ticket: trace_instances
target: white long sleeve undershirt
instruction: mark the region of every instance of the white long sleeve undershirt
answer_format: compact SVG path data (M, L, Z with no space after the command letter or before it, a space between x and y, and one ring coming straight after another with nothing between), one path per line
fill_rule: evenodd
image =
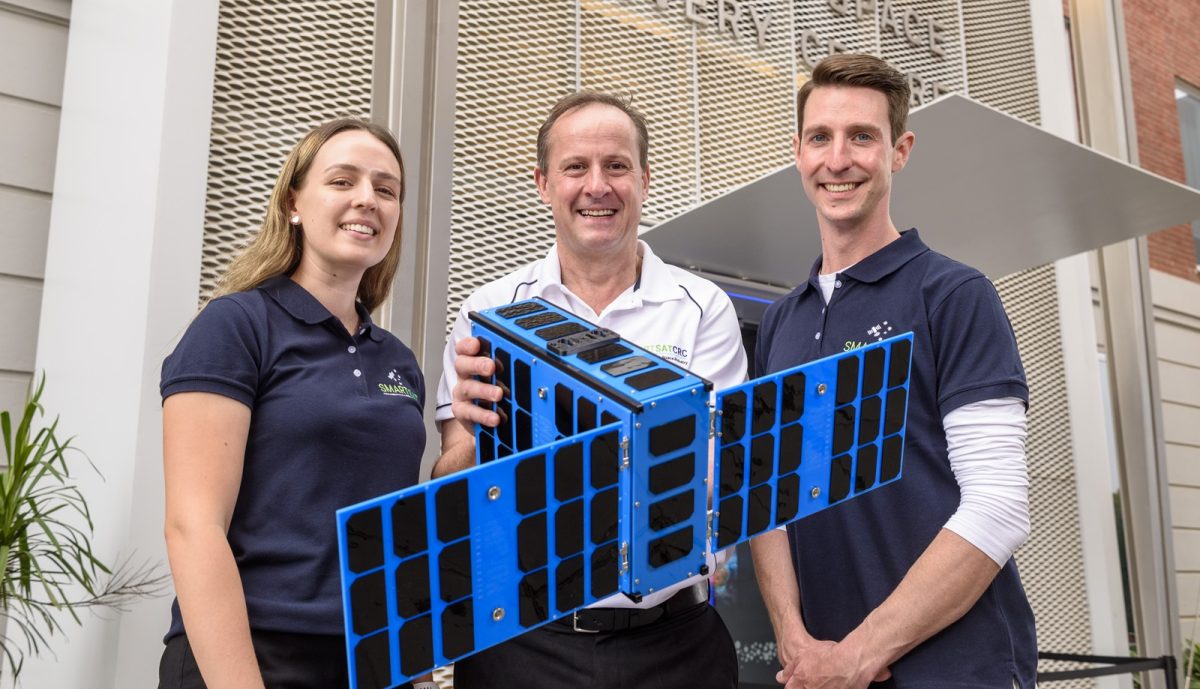
M960 505L944 526L981 550L1002 567L1030 534L1028 499L1029 482L1025 455L1026 417L1024 402L1015 398L999 398L970 403L948 413L943 420L951 467L961 491Z

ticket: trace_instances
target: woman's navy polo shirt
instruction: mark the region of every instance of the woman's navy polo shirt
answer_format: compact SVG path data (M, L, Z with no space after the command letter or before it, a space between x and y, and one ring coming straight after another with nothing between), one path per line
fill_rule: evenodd
M212 300L195 319L172 354L163 363L161 387L163 398L179 392L198 391L220 394L245 403L252 411L241 485L227 536L244 586L250 625L253 629L316 634L344 633L335 518L336 509L415 484L426 439L423 421L424 381L412 352L392 334L372 323L363 305L357 305L363 328L354 336L307 291L284 275L251 290ZM183 632L178 605L174 604L169 638Z
M1012 329L993 285L980 272L930 250L914 230L838 275L828 306L824 302L817 279L821 258L814 265L808 281L768 308L758 335L755 372L761 376L912 330L914 342L902 479L789 526L806 627L817 639L840 640L886 599L960 504L960 492L950 467L942 418L949 412L968 403L1003 397L1028 398L1024 373ZM1032 687L1037 664L1033 615L1022 587L1014 560L1010 559L975 606L961 619L911 651L892 666L893 679L884 686L936 688L1011 687L1015 677L1021 687Z

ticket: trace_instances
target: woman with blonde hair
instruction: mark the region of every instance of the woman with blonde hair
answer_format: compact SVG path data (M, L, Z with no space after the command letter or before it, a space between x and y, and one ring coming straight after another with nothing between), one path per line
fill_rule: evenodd
M370 311L385 301L399 261L404 175L399 146L387 129L365 121L339 118L307 133L291 152L277 178L259 234L229 268L217 293L191 324L162 369L167 547L177 594L160 669L160 689L225 688L284 689L346 687L348 683L334 510L417 482L425 440L422 412L425 384L411 350L371 320Z

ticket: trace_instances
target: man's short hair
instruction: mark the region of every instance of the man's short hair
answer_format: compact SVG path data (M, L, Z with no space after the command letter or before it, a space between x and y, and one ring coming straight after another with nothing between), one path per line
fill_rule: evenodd
M831 86L862 87L877 90L887 98L892 144L905 132L911 93L908 80L904 75L881 59L872 55L847 53L832 55L820 61L814 69L810 80L801 87L797 96L797 111L798 131L803 131L805 105L809 96L815 88Z
M639 162L643 170L647 169L648 159L648 131L645 117L631 105L630 99L603 92L591 91L580 91L564 97L555 103L548 116L539 129L536 142L537 165L541 170L546 171L550 131L557 120L570 111L591 105L603 105L610 106L619 110L629 117L635 128L639 153Z

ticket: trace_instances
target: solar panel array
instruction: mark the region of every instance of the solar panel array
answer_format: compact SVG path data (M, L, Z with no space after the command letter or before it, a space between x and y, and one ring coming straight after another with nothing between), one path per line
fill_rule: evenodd
M714 550L729 547L759 533L790 522L900 478L911 355L911 333L853 351L838 358L825 359L759 379L718 393L717 453L715 474L718 482L717 525L713 539Z
M619 423L598 429L453 476L365 503L339 513L350 669L356 689L390 687L477 650L484 649L619 591L620 553L618 541Z
M899 477L911 334L757 380L718 394L718 412L709 407L709 382L547 302L537 299L471 314L474 332L498 363L491 381L507 392L495 408L503 420L497 428L477 430L477 467L338 511L338 524L350 670L354 689L392 687L620 592L634 600L703 572L710 542L724 548L761 531L855 496ZM714 537L708 510L708 458L712 436L718 436L721 517ZM820 489L802 495L810 483Z

